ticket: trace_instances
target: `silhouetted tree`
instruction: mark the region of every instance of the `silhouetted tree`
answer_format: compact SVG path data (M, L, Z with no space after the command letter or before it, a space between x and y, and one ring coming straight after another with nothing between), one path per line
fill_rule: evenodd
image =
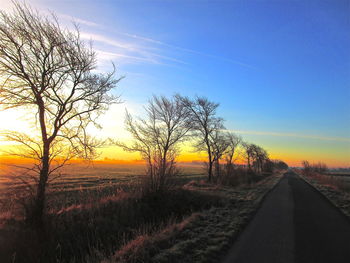
M312 169L310 163L306 160L304 160L302 161L303 171L305 175L309 175L309 173L310 173Z
M252 165L254 155L253 146L252 144L246 142L242 142L242 146L244 150L244 153L246 160L247 165L249 170L251 170L251 163Z
M284 161L280 160L273 160L273 164L276 169L279 169L284 170L288 169L289 166Z
M313 166L312 166L314 171L321 174L324 174L328 172L328 168L326 164L321 162L317 162L319 163L313 164Z
M213 132L212 141L212 146L214 159L215 169L215 173L217 177L219 177L221 168L220 167L220 161L230 144L230 141L229 141L226 133L220 130L216 130Z
M267 154L266 150L259 146L255 145L253 145L254 156L255 160L255 165L256 171L257 173L261 173L263 171L264 165L265 163L269 161L268 152Z
M17 132L7 133L7 139L21 143L28 151L19 155L36 159L36 165L31 169L37 173L37 184L32 217L35 223L42 225L45 205L46 189L49 177L69 159L75 156L90 158L94 155L97 141L88 135L86 128L90 123L97 125L96 118L107 109L111 103L118 102L118 98L108 94L110 90L115 87L118 80L114 79L114 71L107 74L97 74L92 72L96 67L96 53L80 39L79 30L71 31L61 28L55 16L46 17L41 15L23 3L14 3L14 13L0 12L0 102L3 109L23 107L33 109L34 111L32 118L39 130L38 139Z
M231 175L233 170L233 167L234 157L237 153L237 149L242 140L241 137L231 132L228 132L226 136L226 139L228 143L228 145L226 149L224 154L226 162L226 171L228 175Z
M176 97L169 99L165 97L159 97L155 96L150 100L146 109L147 117L143 119L134 120L131 115L127 112L125 122L126 128L133 137L133 143L130 145L123 143L117 141L117 145L121 146L124 150L134 152L139 152L147 163L147 173L150 185L148 190L155 191L163 190L169 186L169 178L177 173L175 159L179 151L178 144L183 141L187 133L191 127L188 123L188 112L180 100Z
M307 160L304 160L302 161L303 171L305 175L310 175L313 173L315 173L324 174L328 172L328 168L326 164L321 162L315 163L311 165Z
M244 142L242 145L245 150L245 154L249 170L254 169L256 173L260 173L263 171L264 163L269 160L267 152L261 147L255 144L252 144Z
M224 129L223 120L222 118L216 116L216 109L218 108L219 104L211 102L207 98L201 97L197 97L192 100L187 97L183 97L177 94L177 97L182 103L189 113L188 117L189 117L191 126L196 142L194 146L199 151L205 151L207 155L207 165L208 181L212 181L213 168L213 164L215 160L215 155L213 146L216 134L218 130Z

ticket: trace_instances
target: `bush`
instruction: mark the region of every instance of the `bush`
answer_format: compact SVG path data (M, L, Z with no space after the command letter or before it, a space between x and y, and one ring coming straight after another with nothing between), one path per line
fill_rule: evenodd
M227 172L223 173L223 175L217 178L217 183L223 185L235 187L241 185L247 185L252 184L266 177L266 176L272 174L270 173L264 173L261 175L256 174L254 171L245 168L239 167L234 169L233 169L231 173L227 173Z

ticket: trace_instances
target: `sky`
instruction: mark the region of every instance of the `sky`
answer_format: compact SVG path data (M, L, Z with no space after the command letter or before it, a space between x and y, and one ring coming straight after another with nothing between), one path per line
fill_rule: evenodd
M122 97L123 104L113 106L100 121L104 130L94 132L102 137L129 138L123 127L125 107L133 114L142 116L144 106L152 95L172 95L177 92L191 97L198 95L220 103L218 114L224 118L226 128L240 134L247 141L258 144L267 149L271 157L282 159L293 165L299 165L302 159L325 162L332 166L350 166L350 1L335 0L331 1L266 0L239 1L176 0L150 1L124 0L107 1L65 0L60 1L35 0L26 2L45 14L52 10L64 26L71 28L73 20L80 25L81 37L87 41L91 40L98 56L98 69L103 72L110 70L112 61L117 67L117 76L125 76L114 92ZM25 118L18 112L0 112L0 121L3 129L26 129ZM129 159L137 156L124 153L119 149L107 148L102 156L114 159ZM0 0L0 9L11 10L11 1ZM188 160L199 158L187 147L184 154Z

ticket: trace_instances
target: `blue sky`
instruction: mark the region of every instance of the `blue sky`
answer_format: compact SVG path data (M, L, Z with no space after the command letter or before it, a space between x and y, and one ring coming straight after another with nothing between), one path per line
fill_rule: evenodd
M225 118L227 128L241 132L247 140L260 143L278 157L278 148L287 153L302 152L323 153L318 155L325 160L342 159L341 165L350 165L350 1L263 1L209 1L199 0L177 1L173 0L157 1L138 1L134 0L116 1L26 1L41 10L53 10L62 22L67 25L72 18L81 25L82 38L94 40L94 47L98 52L100 70L108 70L112 60L117 66L117 74L126 76L120 84L119 90L126 105L137 107L146 103L151 94L171 95L177 92L191 96L198 95L205 96L221 104L219 114ZM10 5L8 1L0 0L7 9Z

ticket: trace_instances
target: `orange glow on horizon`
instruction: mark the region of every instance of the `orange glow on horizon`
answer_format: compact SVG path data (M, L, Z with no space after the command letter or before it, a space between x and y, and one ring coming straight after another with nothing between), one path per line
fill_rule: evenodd
M119 164L123 165L127 164L132 165L144 165L145 161L139 158L132 158L134 159L127 158L123 159L123 158L118 159L114 158L106 157L102 157L92 161L92 163L99 164ZM4 170L6 165L26 165L30 164L34 162L34 160L17 157L13 156L5 155L0 155L0 169ZM185 153L180 155L177 161L180 164L190 164L197 165L206 162L206 158L204 154L201 155L192 153ZM295 167L300 167L303 159L297 156L282 156L271 154L270 158L274 160L281 160L285 162L290 166ZM331 159L324 163L326 163L329 168L349 167L350 165ZM73 159L68 162L71 164L87 164L88 161L81 159ZM317 159L307 159L312 163L316 163L320 161L325 162ZM234 163L239 164L245 164L245 161L239 160ZM224 161L221 162L224 163Z

